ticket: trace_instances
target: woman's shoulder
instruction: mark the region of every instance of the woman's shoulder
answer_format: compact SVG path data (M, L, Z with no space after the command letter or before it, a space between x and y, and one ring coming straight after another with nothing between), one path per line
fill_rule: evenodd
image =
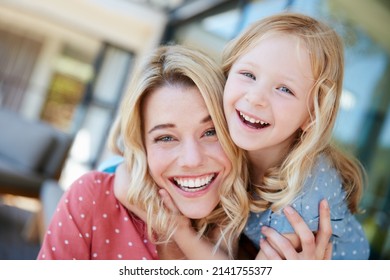
M96 199L103 194L107 194L108 192L112 192L113 180L113 174L97 171L92 170L86 173L77 178L70 187L67 191L67 197L73 197L77 196L79 200L87 198L92 199Z
M96 170L91 170L83 174L77 179L75 181L79 180L90 181L88 182L96 181L95 183L99 181L99 180L102 181L109 180L112 176L113 175L112 173L104 172Z
M78 178L74 181L71 187L72 188L76 187L78 185L82 185L85 187L95 187L112 183L113 176L114 175L109 173L93 170L92 170L85 173Z

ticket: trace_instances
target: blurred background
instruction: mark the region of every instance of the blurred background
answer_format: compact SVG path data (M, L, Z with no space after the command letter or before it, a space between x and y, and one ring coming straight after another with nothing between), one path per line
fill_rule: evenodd
M199 48L219 60L224 45L253 21L284 10L298 11L327 22L337 30L345 41L345 79L340 111L334 133L335 141L360 159L367 171L369 180L361 206L366 212L359 216L371 244L371 259L390 259L390 67L389 63L390 45L390 0L255 0L251 1L207 0L0 0L0 259L35 259L39 249L40 239L60 194L79 176L88 170L95 169L112 157L106 146L106 138L125 89L139 58L146 52L161 44L172 42Z

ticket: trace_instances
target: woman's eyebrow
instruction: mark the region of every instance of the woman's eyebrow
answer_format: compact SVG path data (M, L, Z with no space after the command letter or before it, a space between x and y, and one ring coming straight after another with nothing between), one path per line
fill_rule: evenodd
M174 124L168 123L166 124L160 124L155 126L147 132L150 133L154 131L159 129L174 128L175 126Z
M173 128L177 126L175 124L167 123L165 124L159 124L155 126L148 131L148 133L150 133L156 130L160 129ZM206 117L202 119L200 123L206 123L212 120L210 115L206 116Z

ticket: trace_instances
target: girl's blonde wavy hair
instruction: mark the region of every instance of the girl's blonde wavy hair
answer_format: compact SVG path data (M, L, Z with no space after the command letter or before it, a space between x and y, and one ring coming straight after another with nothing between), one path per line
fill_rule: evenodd
M185 88L196 87L201 93L214 124L218 138L224 151L232 163L232 170L220 188L221 201L208 217L192 221L194 227L202 237L210 237L211 231L218 226L221 230L215 249L223 242L227 244L230 256L234 257L231 249L245 225L249 211L249 205L247 191L247 175L242 152L235 147L228 134L227 126L222 107L222 98L225 79L219 66L212 60L201 52L180 46L162 46L157 49L148 57L143 66L131 81L130 87L122 102L119 116L111 131L109 143L112 150L125 158L131 179L128 189L128 199L131 204L136 205L147 213L147 224L149 236L154 236L156 242L166 242L174 232L176 226L172 214L163 204L158 193L158 188L149 173L143 135L141 104L146 96L158 88L168 85L177 85Z
M252 199L251 210L258 211L270 207L275 211L290 203L301 190L305 179L319 154L325 154L331 161L342 177L343 186L347 194L348 205L352 213L357 212L362 193L365 176L364 170L360 163L353 157L342 152L332 144L332 132L338 111L342 89L344 66L343 44L336 32L327 25L311 17L301 14L285 12L271 16L253 23L250 27L238 37L230 42L226 47L223 54L223 70L226 78L235 61L257 44L261 39L273 34L281 34L285 36L295 36L307 50L310 56L312 73L315 81L310 93L307 106L310 113L310 124L302 131L297 131L296 140L289 153L279 166L267 170L264 177L263 185L252 190L255 194Z

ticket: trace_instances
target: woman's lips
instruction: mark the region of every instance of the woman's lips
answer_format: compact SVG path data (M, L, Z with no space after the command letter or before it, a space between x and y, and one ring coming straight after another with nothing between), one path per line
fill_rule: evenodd
M198 192L203 190L210 186L217 176L217 173L211 173L213 174L202 175L204 176L190 177L173 177L170 181L181 190L185 192Z

